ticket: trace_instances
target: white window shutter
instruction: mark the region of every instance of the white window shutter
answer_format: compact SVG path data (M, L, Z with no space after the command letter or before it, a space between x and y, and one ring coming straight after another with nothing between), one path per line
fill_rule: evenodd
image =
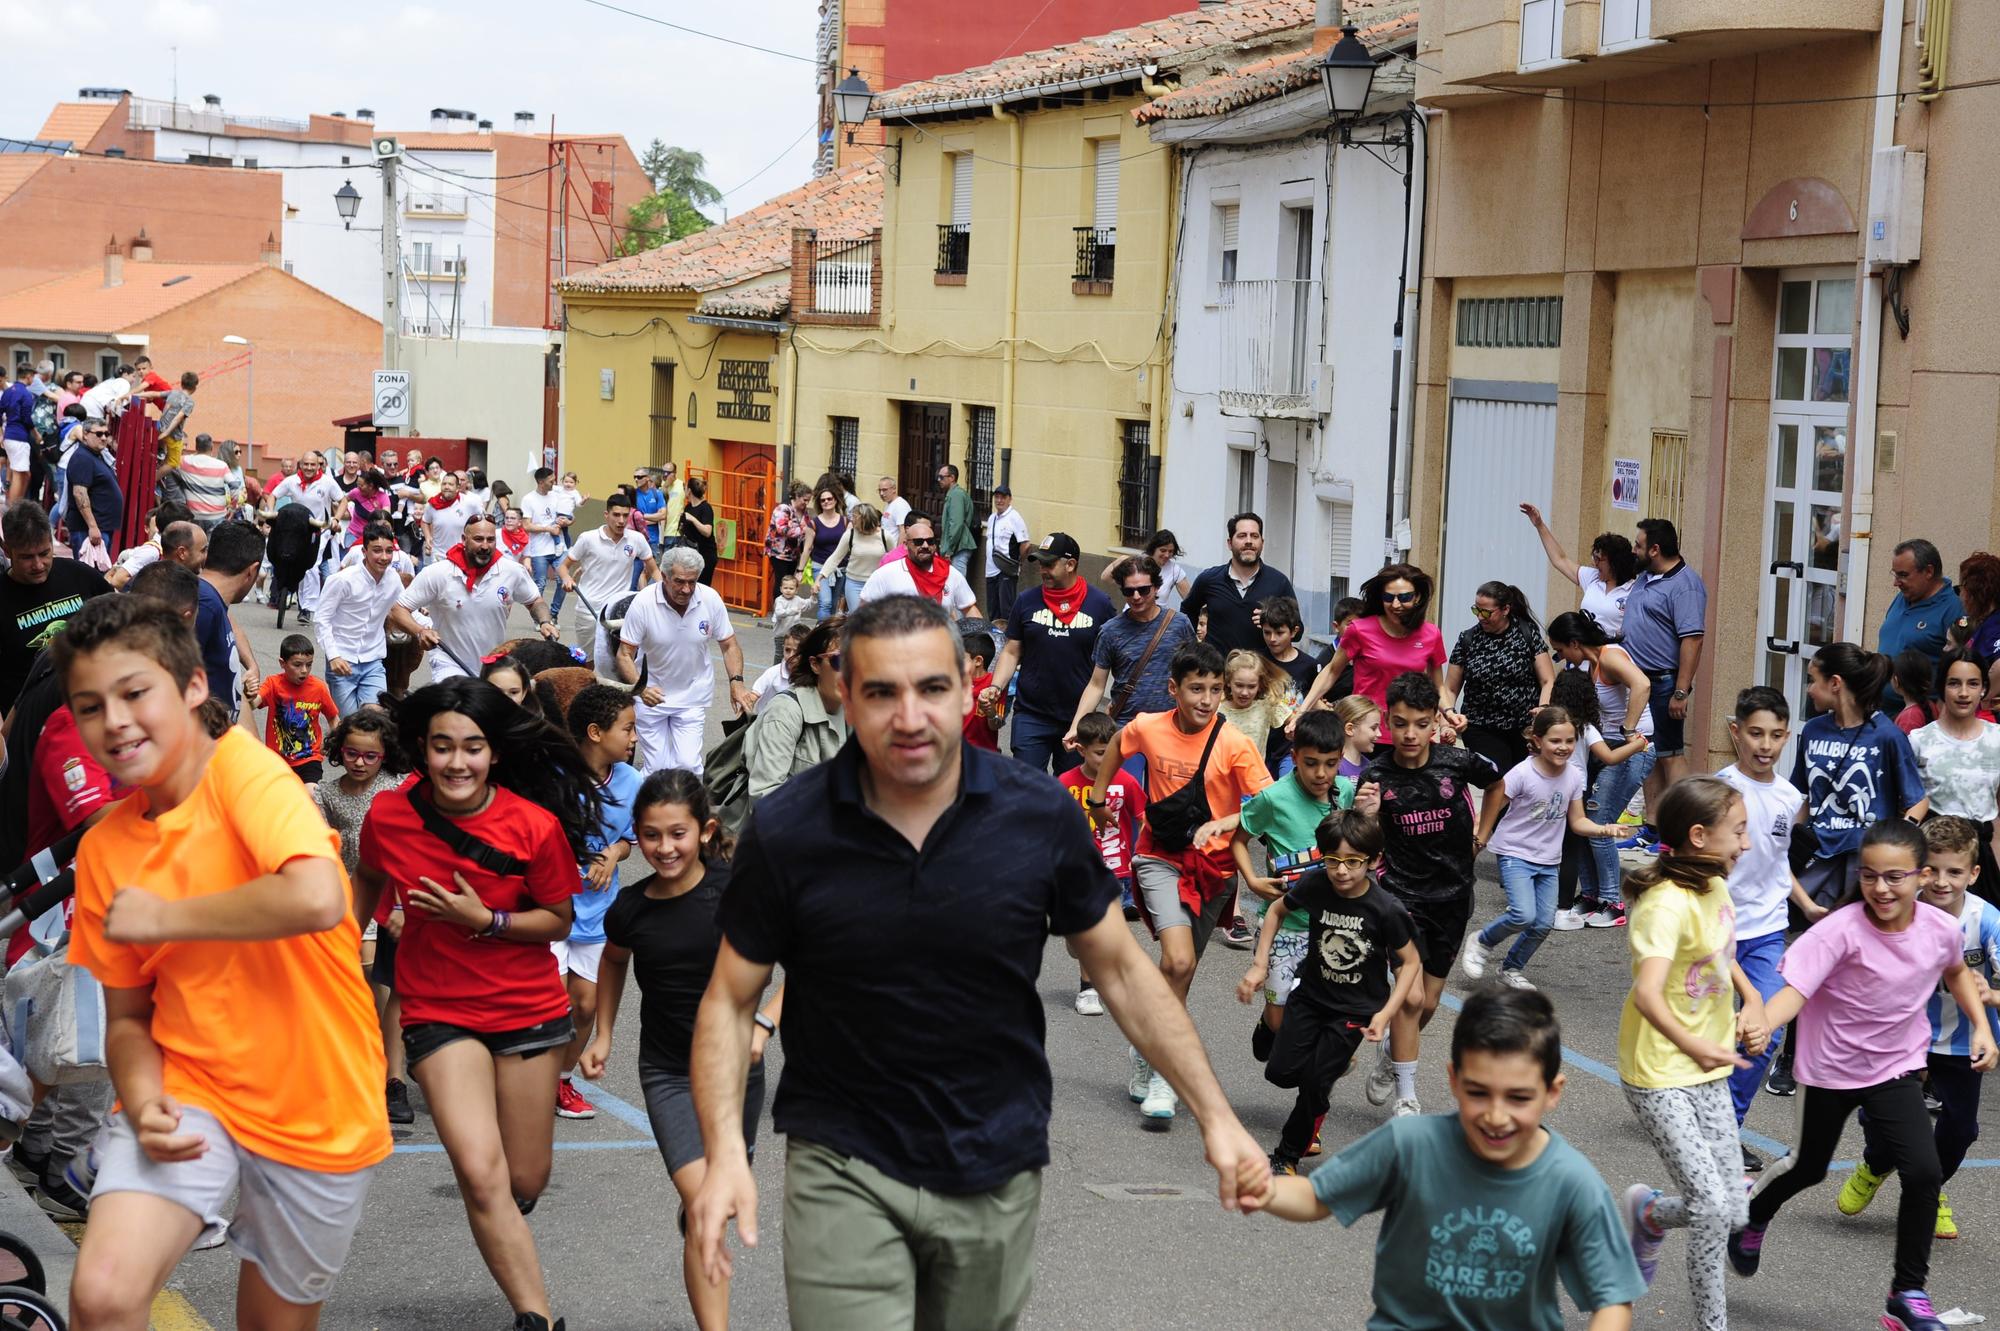
M1231 204L1221 207L1220 231L1221 237L1220 249L1224 251L1234 251L1238 249L1240 205Z
M1095 211L1094 226L1104 229L1115 229L1117 220L1120 142L1116 137L1096 141Z
M1353 533L1353 509L1351 501L1334 500L1326 505L1329 540L1329 574L1334 577L1345 578L1352 576L1350 570Z
M958 227L969 227L972 220L972 195L974 154L967 152L952 155L952 167L951 224Z

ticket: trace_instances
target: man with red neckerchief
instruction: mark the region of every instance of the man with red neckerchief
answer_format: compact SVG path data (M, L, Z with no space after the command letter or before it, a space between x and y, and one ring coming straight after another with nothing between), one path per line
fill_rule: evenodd
M1021 556L1039 568L1041 586L1020 594L1007 614L1007 638L983 698L1001 698L1019 669L1011 742L1013 756L1043 771L1053 763L1056 776L1080 764L1081 757L1061 743L1092 674L1094 649L1100 629L1118 613L1107 594L1077 575L1081 551L1073 536L1054 531Z

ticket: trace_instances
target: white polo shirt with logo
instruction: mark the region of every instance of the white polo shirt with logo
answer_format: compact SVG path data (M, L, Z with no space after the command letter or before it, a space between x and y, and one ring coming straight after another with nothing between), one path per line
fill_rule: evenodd
M398 596L396 603L409 611L427 613L446 651L433 651L429 657L434 680L468 673L466 667L476 670L482 658L508 639L507 620L513 604L531 605L542 598L530 572L517 561L496 556L477 580L469 587L464 571L443 558L423 569Z
M648 684L663 692L662 711L706 710L714 698L714 684L709 647L734 637L734 630L721 597L709 586L697 584L685 615L677 610L666 599L665 583L649 584L633 599L622 622L620 636L647 665Z

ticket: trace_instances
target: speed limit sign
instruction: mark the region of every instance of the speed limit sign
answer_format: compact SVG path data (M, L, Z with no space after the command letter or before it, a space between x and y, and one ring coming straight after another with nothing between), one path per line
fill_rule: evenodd
M372 420L376 427L409 428L413 422L412 375L407 371L378 370L373 375Z

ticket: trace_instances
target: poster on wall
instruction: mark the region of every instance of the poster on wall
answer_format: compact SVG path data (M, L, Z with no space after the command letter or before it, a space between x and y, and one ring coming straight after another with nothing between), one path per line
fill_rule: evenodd
M1611 483L1611 502L1614 509L1637 511L1640 505L1641 460L1630 458L1615 458L1613 466L1613 475Z

